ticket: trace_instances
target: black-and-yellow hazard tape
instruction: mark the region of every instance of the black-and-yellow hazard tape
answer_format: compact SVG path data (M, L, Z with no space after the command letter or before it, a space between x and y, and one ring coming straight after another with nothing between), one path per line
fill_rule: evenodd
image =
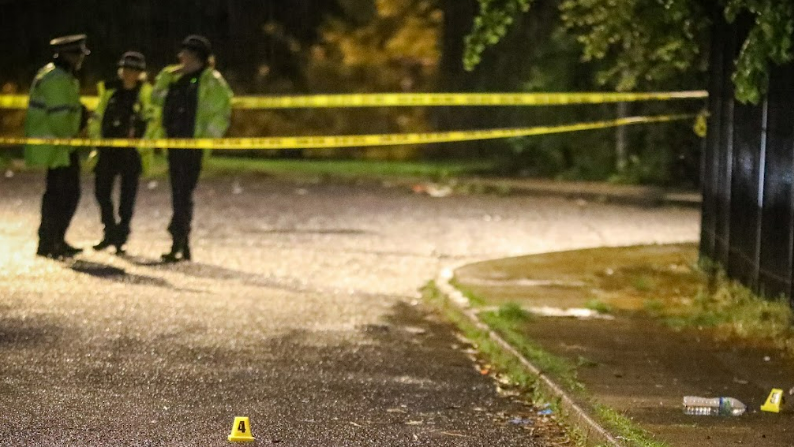
M79 138L65 139L28 138L0 138L0 145L58 145L80 147L124 147L180 149L247 150L253 149L266 150L352 147L425 144L495 139L581 131L631 125L665 122L695 118L693 114L677 115L630 117L611 120L553 126L539 126L535 127L437 132L398 134L379 134L336 136L313 136L203 139L155 139L151 140L129 139L83 139Z
M252 110L263 109L307 108L385 107L414 106L537 106L610 103L646 101L663 101L707 98L707 91L680 91L676 92L617 93L600 93L596 92L582 93L403 93L318 95L296 96L243 96L233 98L232 106L236 109ZM28 102L28 97L24 95L0 95L0 109L26 109ZM85 96L80 99L90 110L96 107L99 98L92 96Z

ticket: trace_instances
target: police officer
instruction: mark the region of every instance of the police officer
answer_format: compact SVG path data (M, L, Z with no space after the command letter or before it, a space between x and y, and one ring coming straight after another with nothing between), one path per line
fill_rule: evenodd
M152 87L145 79L146 64L144 55L138 52L131 51L123 54L118 64L118 77L110 81L98 83L99 103L89 123L88 131L90 138L141 138L145 134L147 123L153 116L150 98ZM104 235L101 241L92 248L102 250L112 245L116 248L116 253L124 253L123 246L128 240L140 175L143 169L142 156L147 162L152 155L152 150L146 149L100 147L98 151L98 157L95 169L95 196L100 208L101 218L104 228ZM118 222L112 198L113 184L117 176L120 177L120 198L118 210Z
M52 61L39 70L32 84L25 124L26 137L47 138L74 138L83 129L87 120L87 113L79 98L79 82L75 75L80 69L85 58L90 52L86 46L86 36L82 34L55 38L49 42L54 56ZM83 250L65 243L65 234L75 213L80 197L80 169L78 155L74 146L48 144L44 145L27 145L24 150L27 165L47 167L46 184L41 207L41 222L38 230L39 242L36 254L43 257L58 258L72 257Z
M220 73L214 69L211 45L207 38L192 34L183 40L178 57L180 64L167 67L157 76L153 90L152 102L162 107L161 126L168 138L220 138L225 134L230 124L232 91ZM174 262L191 259L189 240L194 205L193 194L200 174L203 152L195 149L168 149L169 174L171 186L173 215L168 228L173 240L171 251L162 255L163 262Z

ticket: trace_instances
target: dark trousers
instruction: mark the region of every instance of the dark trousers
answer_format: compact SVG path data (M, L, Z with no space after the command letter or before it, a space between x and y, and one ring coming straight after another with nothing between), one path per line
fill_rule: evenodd
M52 251L58 249L64 242L65 234L75 213L80 197L80 167L78 154L74 151L70 156L70 166L51 169L47 170L45 192L42 199L41 214L41 223L38 231L39 239L39 249L45 251Z
M190 233L194 207L193 194L198 181L202 163L203 151L188 149L168 149L169 174L171 186L173 215L168 229L175 242L186 240Z
M98 160L95 169L95 196L100 208L101 220L104 226L105 239L109 239L120 245L126 243L130 233L130 226L133 215L140 177L142 169L140 156L135 148L100 148ZM116 176L120 177L120 193L117 222L116 211L112 198L113 186Z

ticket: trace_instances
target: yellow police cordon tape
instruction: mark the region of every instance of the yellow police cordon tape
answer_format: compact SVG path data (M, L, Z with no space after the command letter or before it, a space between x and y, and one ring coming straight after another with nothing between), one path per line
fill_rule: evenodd
M533 106L587 104L670 100L701 99L709 97L707 91L681 91L677 92L618 93L401 93L379 94L353 94L290 96L245 96L233 98L232 108L250 110L265 109L304 108L427 106ZM26 109L28 102L28 97L24 95L0 95L0 109ZM86 96L81 99L88 109L96 108L98 97Z
M353 147L424 144L481 140L529 136L580 131L630 125L665 122L695 118L694 114L676 115L632 117L603 121L554 126L543 126L524 128L500 129L399 134L377 134L363 135L242 138L200 139L158 139L150 140L128 139L86 139L0 138L0 145L58 145L84 147L140 147L172 149L214 149L225 150L256 149L266 150Z
M410 93L321 95L266 97L237 97L233 99L233 107L237 109L319 108L346 107L382 107L405 106L531 106L628 102L659 100L696 99L706 98L709 94L704 91L686 91L680 92L623 93Z

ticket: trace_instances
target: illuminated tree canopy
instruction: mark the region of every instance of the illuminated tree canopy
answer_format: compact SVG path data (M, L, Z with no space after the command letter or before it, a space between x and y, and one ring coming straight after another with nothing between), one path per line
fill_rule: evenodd
M770 66L792 61L792 37L794 33L794 3L780 0L721 0L717 1L665 0L562 0L560 9L564 27L575 35L583 47L583 60L602 60L607 67L599 73L598 80L619 90L629 90L655 84L685 72L704 68L703 52L708 41L707 34L713 11L723 13L730 24L742 17L747 17L751 26L736 62L733 80L736 87L736 96L739 101L757 103L766 92ZM497 44L505 35L517 15L529 11L533 0L480 0L480 13L468 38L464 62L468 70L476 66L487 47Z

